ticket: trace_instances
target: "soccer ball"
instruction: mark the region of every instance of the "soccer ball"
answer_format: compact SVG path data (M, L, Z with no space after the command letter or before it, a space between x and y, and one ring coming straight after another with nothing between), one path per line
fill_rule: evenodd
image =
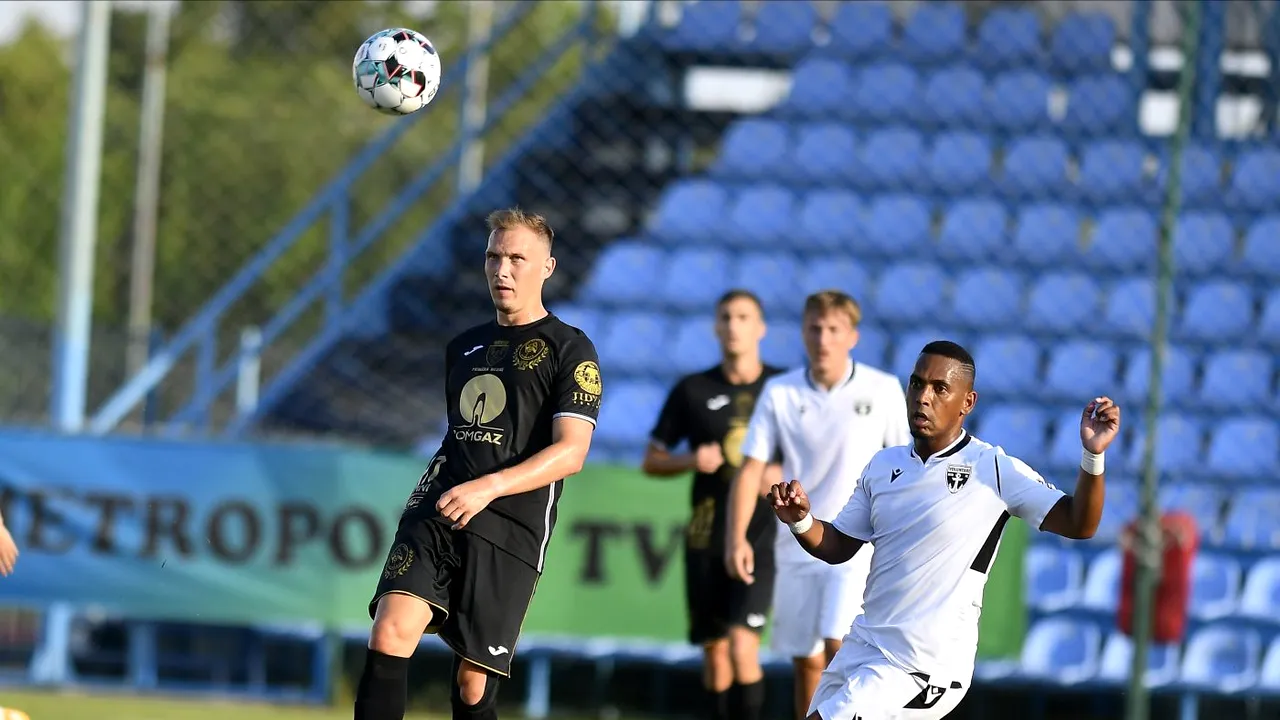
M439 56L430 41L420 33L407 28L392 28L375 33L358 48L353 61L353 80L358 94L365 103L379 112L392 115L408 115L421 109L431 102L440 87L441 67Z

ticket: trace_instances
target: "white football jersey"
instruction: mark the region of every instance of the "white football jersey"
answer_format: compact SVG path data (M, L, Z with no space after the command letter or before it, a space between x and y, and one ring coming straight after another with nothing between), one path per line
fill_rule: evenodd
M984 588L997 551L1003 528L1011 515L1020 517L1036 530L1064 493L1052 486L1024 462L964 432L950 447L922 461L911 446L884 449L871 460L855 492L831 524L842 533L872 543L874 552L864 597L863 612L855 621L851 632L882 651L887 659L909 670L928 673L933 677L966 681L972 677L978 642L978 628Z
M846 375L827 392L814 384L805 366L771 378L763 388L752 415L743 447L743 455L766 463L781 455L785 480L799 479L807 491L816 517L834 517L846 503L869 460L878 450L910 442L904 391L898 379L885 371L851 361ZM803 550L782 525L775 546L777 563L821 563Z

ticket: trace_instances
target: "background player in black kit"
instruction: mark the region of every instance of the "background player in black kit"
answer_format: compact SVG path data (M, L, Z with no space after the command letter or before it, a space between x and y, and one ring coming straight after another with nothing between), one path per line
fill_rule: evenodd
M692 501L693 513L686 535L686 596L690 627L690 641L704 648L704 686L710 695L709 716L717 720L758 720L764 704L763 675L759 659L759 634L763 631L771 602L775 522L756 512L747 532L756 550L755 582L749 585L728 576L723 561L727 495L742 458L740 450L756 399L768 378L783 371L761 363L759 345L766 330L761 303L752 293L736 289L721 297L716 310L716 334L721 344L722 362L713 368L682 378L671 392L653 430L643 466L645 473L657 476L682 475L693 469ZM680 454L672 452L683 442L688 442L689 453ZM781 478L780 468L773 466L767 476ZM761 505L765 504L763 494L772 485L762 482Z
M556 268L551 253L553 232L543 218L514 209L490 214L485 269L498 320L463 331L446 347L446 386L449 426L444 440L409 498L369 609L374 621L355 703L355 720L401 720L405 715L408 663L424 632L435 632L456 654L452 707L454 720L495 720L498 679L509 674L519 632L542 570L564 478L579 472L587 455L601 401L602 387L595 347L586 335L549 314L542 302L542 286Z

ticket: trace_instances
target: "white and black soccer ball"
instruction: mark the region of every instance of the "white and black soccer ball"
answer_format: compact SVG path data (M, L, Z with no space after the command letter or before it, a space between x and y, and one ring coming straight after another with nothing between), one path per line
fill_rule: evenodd
M392 115L408 115L421 109L431 102L440 87L441 65L439 56L431 42L421 34L408 28L392 28L377 32L366 40L356 52L353 63L353 80L358 94L365 103L379 112Z

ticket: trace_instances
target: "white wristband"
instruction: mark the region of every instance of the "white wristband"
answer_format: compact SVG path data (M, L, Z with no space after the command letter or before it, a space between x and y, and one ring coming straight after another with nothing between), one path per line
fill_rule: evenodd
M1086 473L1091 475L1100 476L1104 474L1105 463L1104 460L1105 453L1094 454L1087 450L1082 450L1081 469Z
M800 521L790 524L790 529L793 534L797 535L801 535L807 532L814 524L813 518L811 514L806 514Z

